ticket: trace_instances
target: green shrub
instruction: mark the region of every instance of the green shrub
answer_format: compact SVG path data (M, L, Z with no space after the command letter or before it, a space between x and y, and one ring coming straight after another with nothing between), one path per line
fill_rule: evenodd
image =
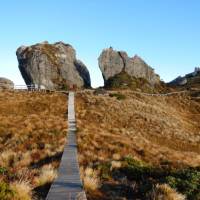
M142 179L147 176L150 176L152 174L153 170L153 168L145 163L141 161L138 161L129 156L127 157L125 157L124 162L125 162L125 166L123 170L124 171L125 171L129 178L130 179L134 180L138 180Z
M166 181L171 187L176 189L180 192L186 195L188 198L189 199L193 200L193 199L197 200L200 196L200 171L196 169L188 168L190 169L185 169L172 172L170 175L166 177Z
M109 89L116 89L114 88L137 90L135 89L140 89L141 91L148 92L153 92L153 89L149 82L145 79L143 78L139 78L133 77L127 74L126 72L122 71L122 72L118 74L113 77L109 78L106 82L106 83L105 87Z
M68 85L66 84L62 84L61 89L64 90L68 91L69 89Z
M101 178L106 180L111 178L111 173L110 169L111 167L111 163L107 162L108 163L104 163L98 166L99 171L100 169Z
M111 88L130 88L128 87L132 86L133 82L132 77L127 74L128 73L122 72L118 74L113 77L111 77L111 78L107 80L106 85L106 87Z
M8 184L2 181L0 183L0 199L3 200L11 200L14 195L13 191L11 190Z
M162 184L166 183L176 190L180 193L185 195L189 200L200 200L200 169L198 168L190 168L179 170L173 170L169 168L168 169L164 168L159 168L153 167L149 165L142 161L135 160L130 156L128 156L124 158L123 162L123 166L120 170L119 168L118 170L125 175L128 179L132 181L133 180L137 183L138 187L138 193L143 196L147 195L152 189L156 184Z
M0 174L5 174L7 171L8 170L4 167L0 167Z
M123 100L126 99L126 96L122 94L118 93L113 93L108 95L111 97L116 97L118 101L119 100Z
M124 160L127 164L132 166L133 165L138 165L142 166L143 164L143 162L142 161L138 161L134 159L130 156L129 155L125 157Z

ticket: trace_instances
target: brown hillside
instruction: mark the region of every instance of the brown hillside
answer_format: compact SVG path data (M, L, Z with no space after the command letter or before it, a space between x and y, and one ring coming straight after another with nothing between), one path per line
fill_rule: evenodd
M67 109L67 98L65 95L57 94L49 94L22 92L0 92L0 174L0 199L15 200L25 200L34 199L38 196L41 198L45 196L51 183L55 177L57 172L55 171L58 166L62 153L65 141L67 129L66 117ZM4 188L7 191L4 193Z
M144 162L148 165L161 169L177 170L189 167L195 167L200 166L200 103L191 100L189 96L185 95L176 95L164 97L156 97L141 95L137 95L129 91L118 91L105 95L94 95L92 91L82 92L77 95L77 115L78 131L79 161L81 165L83 179L88 193L89 199L117 199L124 196L128 199L151 199L138 191L143 178L138 182L128 182L127 176L123 176L126 184L122 181L123 177L117 178L120 174L118 170L117 176L111 171L115 168L120 168L127 165L127 157L131 157L134 162ZM153 179L155 184L157 180L155 177L148 177L151 184ZM144 165L133 165L131 169L135 169ZM135 188L129 189L131 184L136 184ZM90 191L99 188L96 193ZM145 184L146 183L142 183L142 188ZM90 181L87 180L89 175ZM137 187L139 188L136 193Z

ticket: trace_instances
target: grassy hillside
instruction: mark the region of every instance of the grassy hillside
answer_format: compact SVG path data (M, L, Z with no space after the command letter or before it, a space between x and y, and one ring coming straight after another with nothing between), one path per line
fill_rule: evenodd
M112 91L112 94L102 95L94 95L92 91L82 92L77 95L77 103L76 107L77 111L78 135L79 159L82 177L89 199L175 199L200 199L200 182L200 115L200 103L191 100L189 96L185 95L180 95L165 97L153 97L133 94L129 91Z
M21 92L0 92L0 171L0 200L25 200L41 198L45 196L51 183L57 174L56 169L58 166L62 153L65 141L67 128L66 118L67 108L67 97L60 94L48 94Z
M81 175L89 200L120 199L145 199L181 200L185 199L196 200L200 199L200 117L200 103L185 94L166 97L155 97L136 94L130 91L108 91L99 95L91 90L76 93L76 113L78 130L77 135ZM67 111L67 97L60 94L1 92L0 99L0 200L15 200L44 199L51 183L56 175L56 169L60 161L65 141L67 129L66 117Z
M186 83L182 85L180 85L175 81L176 79L170 83L168 83L168 86L172 87L173 89L180 90L186 90L191 91L194 95L195 96L200 96L200 73L199 71L196 75L188 74L184 77L186 79Z

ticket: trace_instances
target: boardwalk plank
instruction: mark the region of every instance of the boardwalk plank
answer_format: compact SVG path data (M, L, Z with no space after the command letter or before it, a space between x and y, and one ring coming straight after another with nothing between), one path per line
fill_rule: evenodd
M46 199L49 200L86 200L86 197L80 177L78 161L77 154L76 131L75 111L74 110L74 94L73 92L69 92L68 109L68 129L67 144L65 145L64 150L59 169L57 178L53 183L48 194Z

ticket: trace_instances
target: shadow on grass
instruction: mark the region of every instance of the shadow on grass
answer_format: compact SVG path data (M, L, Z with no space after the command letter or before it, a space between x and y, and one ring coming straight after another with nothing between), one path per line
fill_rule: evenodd
M185 195L188 200L196 200L200 198L200 186L199 182L200 178L200 167L194 168L189 167L182 169L162 168L158 168L150 166L143 162L132 159L127 157L123 163L124 166L111 172L109 169L109 165L106 163L100 167L101 173L102 185L100 189L101 192L105 198L101 199L122 199L124 198L129 200L138 199L145 200L147 199L152 200L152 192L156 185L157 184L167 184L174 189L180 193Z
M52 183L48 183L46 184L35 188L33 192L36 194L37 199L38 199L42 200L46 198L47 195L49 190Z
M30 167L33 169L35 168L39 168L43 166L44 165L51 164L53 162L60 162L62 157L63 152L59 152L54 155L45 157L45 158L40 160L37 162L31 163ZM36 198L41 200L45 199L48 193L52 183L47 183L44 185L42 185L35 188L34 189L33 191L36 197Z
M59 152L51 156L48 156L42 159L37 162L34 162L30 164L30 167L34 169L35 168L39 168L43 166L43 165L52 164L50 163L57 161L58 163L61 159L63 152Z

